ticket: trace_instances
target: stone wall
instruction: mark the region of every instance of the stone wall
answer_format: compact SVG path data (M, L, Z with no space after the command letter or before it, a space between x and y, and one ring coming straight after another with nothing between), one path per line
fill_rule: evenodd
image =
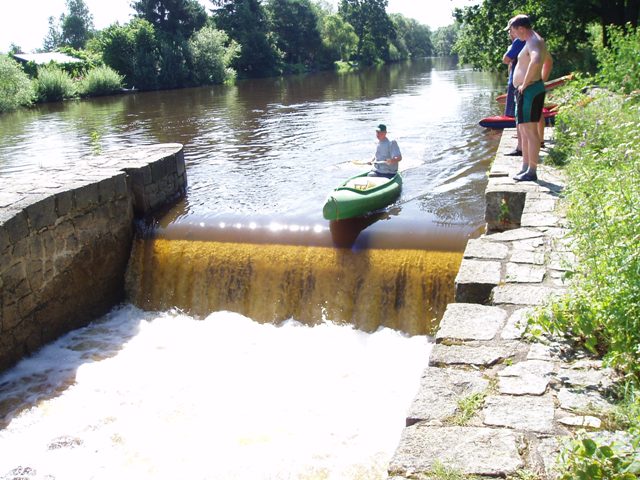
M182 146L178 144L164 144L154 146L125 149L78 163L72 172L42 169L41 175L21 181L5 181L0 196L0 372L64 333L84 325L108 311L124 298L124 277L134 233L134 218L144 216L182 196L186 187L186 174Z
M456 281L456 303L449 304L442 319L418 392L407 413L406 425L397 449L389 465L389 479L410 480L433 478L437 467L480 478L535 478L543 480L556 478L555 462L561 439L581 428L600 429L612 408L606 399L606 392L612 383L611 372L603 368L600 361L586 356L561 339L546 337L544 343L538 343L525 333L527 316L553 295L562 295L567 287L565 275L576 262L566 244L567 228L562 206L563 173L541 163L538 182L514 182L511 177L519 170L521 159L505 156L515 145L514 131L506 129L490 172L486 195L487 233L468 242Z

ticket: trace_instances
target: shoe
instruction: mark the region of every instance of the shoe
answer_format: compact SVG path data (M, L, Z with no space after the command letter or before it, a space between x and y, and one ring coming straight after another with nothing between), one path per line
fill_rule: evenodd
M522 151L518 149L514 149L514 150L510 152L505 154L505 156L522 156Z
M525 173L526 173L528 169L527 167L523 167L517 174L512 177L515 181L516 180Z
M516 175L514 178L515 181L534 181L534 182L538 180L537 175L535 172L528 172L527 170L527 172L520 175Z

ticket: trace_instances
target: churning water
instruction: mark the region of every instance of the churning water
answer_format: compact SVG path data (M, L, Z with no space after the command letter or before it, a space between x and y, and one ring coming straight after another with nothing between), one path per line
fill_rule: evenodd
M310 327L290 320L279 325L261 324L229 312L216 312L199 321L175 311L148 313L127 305L85 328L70 333L0 377L0 392L5 424L0 433L0 478L85 480L92 479L386 479L386 466L398 442L406 409L417 390L420 375L427 362L430 346L425 336L408 337L389 328L366 334L349 326L326 323Z

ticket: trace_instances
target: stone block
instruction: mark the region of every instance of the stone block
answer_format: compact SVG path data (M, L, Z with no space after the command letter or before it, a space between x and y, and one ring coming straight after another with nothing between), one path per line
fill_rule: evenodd
M510 261L514 263L530 264L539 266L544 265L544 253L540 251L535 251L516 249L514 247L514 250L510 257Z
M526 197L526 193L518 190L509 190L507 186L501 186L494 189L489 186L485 193L485 200L486 204L485 211L485 220L488 231L503 231L519 228ZM490 179L490 184L495 180Z
M157 184L163 180L168 176L174 172L176 166L175 159L172 155L155 161L150 165L151 171L151 176L153 183Z
M442 421L454 414L459 400L472 394L484 392L489 386L488 380L484 378L480 372L461 370L450 368L426 368L422 376L419 390L409 409L406 419L406 427L419 422L427 422L433 424L442 424Z
M524 306L536 306L543 305L553 294L561 294L562 290L538 285L507 284L498 286L492 291L494 305L504 305L508 304Z
M433 348L429 358L429 365L434 366L461 365L484 367L488 367L500 362L513 355L514 349L506 346L488 345L477 345L473 346L467 345L450 345L436 344Z
M540 283L543 281L545 273L545 268L542 266L536 266L528 264L522 264L510 262L506 264L505 281L509 283Z
M8 239L9 243L14 244L28 236L29 230L27 218L23 211L17 211L14 215L9 218L3 223L1 227L4 231Z
M559 217L553 214L549 213L528 213L522 215L521 220L521 227L554 227L559 225Z
M555 211L557 203L557 199L551 197L547 194L543 194L544 196L533 194L527 195L527 200L523 211L523 215L531 214L548 213Z
M521 339L527 327L527 316L534 311L532 309L525 308L516 310L510 315L504 328L500 335L503 340L510 340Z
M184 177L186 178L185 174L186 172L186 168L183 149L181 147L180 151L175 154L176 168L176 172L179 177Z
M505 242L512 242L524 240L537 239L541 239L544 237L544 233L536 230L523 228L518 229L509 231L487 234L484 238L490 241Z
M488 397L482 411L483 423L488 426L505 427L523 431L531 431L536 433L551 434L555 432L554 417L555 412L553 399L549 396L517 396L501 395Z
M96 206L99 202L99 191L97 183L89 183L87 184L76 187L73 193L75 206L78 211L83 212Z
M494 477L510 476L525 465L518 451L518 447L521 437L516 433L508 430L479 427L435 427L419 423L404 429L399 445L389 464L389 474L417 478L426 478L437 462L449 468L461 471L464 475L480 475Z
M496 260L502 260L507 258L509 251L508 246L500 243L487 241L482 237L477 239L470 239L467 244L464 253L464 258Z
M69 190L64 190L66 191L59 192L55 194L55 205L56 211L59 217L63 217L69 215L73 208L73 192Z
M558 391L557 398L561 409L568 411L580 413L610 412L615 408L600 392L583 388L562 388Z
M436 335L436 341L441 342L446 339L463 341L474 340L490 340L496 337L497 334L504 324L507 315L505 311L498 307L461 303L453 303L448 305L440 324L440 327Z
M551 379L554 366L552 362L536 360L517 362L516 364L509 366L498 372L499 381L498 388L501 394L518 395L540 395L544 394Z
M490 300L491 290L500 283L501 277L501 263L498 261L478 260L463 258L457 275L455 281L455 301L461 303L469 303L488 304Z

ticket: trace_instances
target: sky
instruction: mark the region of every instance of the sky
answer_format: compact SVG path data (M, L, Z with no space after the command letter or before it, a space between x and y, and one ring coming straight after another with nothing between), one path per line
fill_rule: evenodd
M51 15L57 20L66 10L65 0L0 0L2 15L0 19L0 52L7 52L12 43L18 45L26 52L30 52L42 46L44 38L48 31L48 19ZM412 18L428 26L433 30L453 23L452 12L454 8L477 4L480 0L388 0L387 13L401 13L407 17ZM102 29L116 22L123 24L130 21L133 11L130 6L131 0L84 0L93 17L95 29ZM208 0L198 0L209 10L213 4ZM331 4L336 5L339 0L328 0Z

